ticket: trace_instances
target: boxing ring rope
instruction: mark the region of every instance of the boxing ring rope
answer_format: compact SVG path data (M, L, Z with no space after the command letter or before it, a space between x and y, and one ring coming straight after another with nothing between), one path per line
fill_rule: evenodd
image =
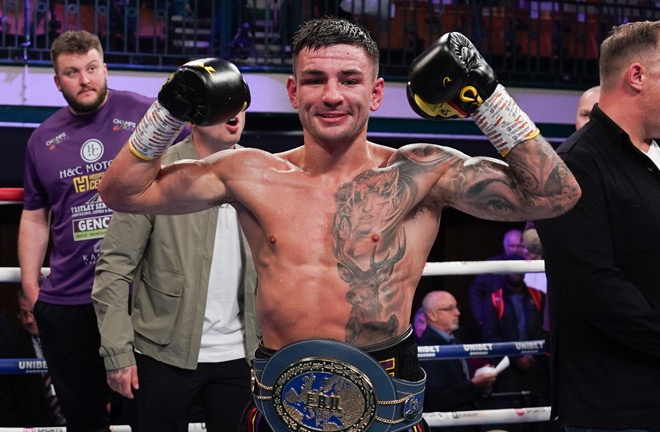
M470 425L482 425L502 423L523 423L548 421L550 416L550 407L520 408L424 413L424 418L431 427ZM541 340L530 341L434 346L418 347L420 361L455 358L466 358L530 354L544 354L546 344ZM505 261L427 263L422 276L465 275L488 273L496 273L500 274L513 273L544 272L544 264L542 260L529 261L519 260ZM42 359L0 359L0 374L38 373L47 370L47 363ZM20 269L14 267L0 268L0 282L20 282ZM44 427L42 428L0 428L0 432L66 432L66 427ZM189 424L189 432L201 432L206 430L204 424ZM130 432L130 426L112 426L112 432ZM48 274L50 268L43 268L44 274Z
M528 408L517 408L465 411L424 413L423 417L431 427L445 427L450 426L524 423L549 421L550 407L530 407ZM420 362L454 358L466 358L545 353L545 343L541 340L531 341L434 346L426 346L418 347ZM544 272L544 260L525 261L521 260L499 261L483 261L430 262L425 265L422 276L440 276L473 275L488 273L498 274ZM0 375L11 374L41 373L47 371L47 362L42 359L0 359ZM0 204L21 204L23 199L23 188L0 188ZM67 432L67 427L51 426L53 427L11 427L0 428L0 432ZM21 282L20 267L0 267L0 282ZM203 423L190 423L188 432L203 432L207 429ZM132 432L129 425L112 425L111 432ZM42 268L42 273L47 276L50 272L50 268Z
M424 346L417 347L420 361L429 361L441 359L471 358L480 357L492 357L515 356L527 354L536 355L545 354L545 342L541 340L489 343ZM0 360L0 375L6 375L40 373L47 371L47 363L44 359L30 358L9 358Z
M21 204L23 201L24 193L23 188L0 188L0 205L9 204Z
M443 262L427 262L422 273L423 276L450 276L473 275L485 273L503 274L512 273L522 273L545 272L544 260L509 260L507 261L493 260L491 261L465 261Z
M534 260L530 261L520 260L498 261L494 260L492 261L466 261L444 262L432 262L426 263L422 274L423 276L474 275L484 273L493 273L497 274L516 273L545 272L544 260ZM0 282L21 282L20 267L5 267L0 269ZM50 272L50 268L42 268L42 273L47 276Z
M498 409L483 411L440 412L432 413L424 413L424 418L430 427L438 427L476 425L496 424L503 423L523 423L548 421L550 412L549 407L535 407L533 408L524 408ZM68 428L55 426L53 427L0 428L0 432L66 432ZM190 423L188 432L206 432L207 430L203 423ZM131 427L126 425L115 425L110 428L110 432L131 432Z

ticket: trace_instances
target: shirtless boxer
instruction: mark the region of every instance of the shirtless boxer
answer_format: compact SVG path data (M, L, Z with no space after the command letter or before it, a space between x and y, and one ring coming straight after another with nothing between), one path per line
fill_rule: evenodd
M249 90L235 66L216 61L215 68L206 68L203 60L184 65L164 84L157 101L110 167L100 186L101 197L113 209L126 212L179 214L198 211L224 203L234 205L251 247L259 277L257 307L263 338L255 360L255 401L268 420L263 420L255 408L248 415L251 430L284 430L305 427L309 430L337 430L349 420L371 431L421 430L420 382L423 394L424 373L419 366L409 323L413 296L439 227L442 210L450 206L477 217L495 220L518 221L554 217L570 209L581 195L577 182L535 126L513 102L476 49L465 37L455 32L444 36L412 63L408 96L414 109L425 118L473 117L508 161L468 156L455 149L428 144L415 144L393 149L366 140L369 112L379 109L384 95L384 80L378 77L379 50L366 31L344 20L327 18L305 22L296 35L293 45L293 74L285 84L291 104L298 111L304 132L304 145L276 155L252 148L219 153L206 159L161 167L160 155L170 145L169 138L186 120L200 124L223 121L249 105ZM383 388L382 377L329 377L325 384L354 380L351 389L359 387L366 402L345 403L338 387L323 396L312 375L305 375L305 407L289 375L268 369L278 355L285 360L300 348L300 358L327 357L344 349L361 364L369 363L359 354L366 350L394 377L394 397L378 395L380 390L360 387L366 381ZM264 368L257 360L273 357ZM302 352L312 338L311 353ZM309 365L299 366L303 376Z

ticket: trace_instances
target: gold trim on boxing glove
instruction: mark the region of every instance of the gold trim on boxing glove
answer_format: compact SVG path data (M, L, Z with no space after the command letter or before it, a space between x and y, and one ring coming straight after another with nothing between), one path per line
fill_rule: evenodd
M414 100L416 104L423 112L431 117L440 117L449 118L453 117L466 118L467 114L457 109L448 103L444 102L436 104L432 104L428 103L415 94L414 96Z
M476 106L480 106L483 102L483 100L479 94L477 89L472 86L466 86L461 89L459 96L462 102L475 104Z
M196 59L198 60L193 60L182 65L188 67L193 66L197 66L203 69L209 73L209 75L213 76L213 73L216 71L213 66L206 66L205 62L210 59Z
M137 150L135 148L132 142L129 139L128 145L129 149L134 156L138 157L138 158L146 161L150 161L154 159L155 158L148 157L144 155Z

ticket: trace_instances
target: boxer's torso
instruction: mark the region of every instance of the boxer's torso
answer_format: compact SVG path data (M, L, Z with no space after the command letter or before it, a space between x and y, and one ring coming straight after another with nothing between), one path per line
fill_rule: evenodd
M259 274L258 309L265 347L277 349L293 341L310 338L330 338L361 346L383 342L401 334L408 326L413 296L440 223L441 203L429 200L429 191L440 175L428 175L431 170L439 170L443 162L425 165L408 160L395 161L394 151L390 149L373 162L373 166L361 167L343 176L335 174L311 175L290 163L268 161L265 166L259 166L259 180L245 187L240 183L227 182L228 189L242 204L235 204L252 249Z

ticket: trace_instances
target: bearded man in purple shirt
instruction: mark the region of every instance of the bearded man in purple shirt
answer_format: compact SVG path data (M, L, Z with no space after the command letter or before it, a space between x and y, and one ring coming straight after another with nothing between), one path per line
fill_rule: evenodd
M102 360L99 354L100 339L91 297L95 265L102 240L112 212L98 196L97 186L111 162L151 103L151 99L132 92L107 89L108 71L103 59L103 51L98 37L84 31L67 31L54 40L51 49L51 57L55 73L54 82L68 104L42 123L32 134L27 144L24 184L24 205L19 228L18 251L23 287L38 323L44 354L66 418L68 431L108 431L110 423L109 403L111 397ZM49 257L50 274L43 279L41 272L50 242L52 246Z

